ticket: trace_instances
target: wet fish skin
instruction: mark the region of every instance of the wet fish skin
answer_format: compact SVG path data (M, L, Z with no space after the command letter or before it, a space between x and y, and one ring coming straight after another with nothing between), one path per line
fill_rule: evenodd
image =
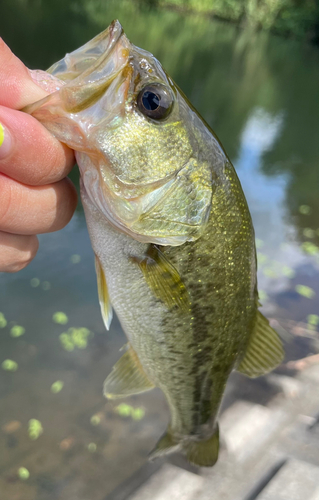
M25 109L38 119L58 138L76 150L76 155L81 174L81 196L91 240L96 257L100 303L105 324L109 327L113 307L130 342L127 351L117 363L104 384L106 397L114 398L142 392L156 386L162 389L170 407L171 421L166 434L159 442L152 456L156 456L174 451L182 451L192 463L203 466L212 466L218 458L218 413L228 377L234 368L254 377L268 372L280 363L283 353L280 341L258 310L254 232L250 215L244 195L235 171L217 138L152 55L130 43L118 22L114 22L104 33L54 65L49 71L61 81L61 90ZM173 103L171 113L161 121L143 115L137 104L138 97L145 87L154 83L162 86Z

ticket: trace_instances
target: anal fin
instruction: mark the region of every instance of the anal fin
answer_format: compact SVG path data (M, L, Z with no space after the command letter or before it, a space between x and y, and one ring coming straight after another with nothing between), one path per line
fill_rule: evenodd
M257 315L257 319L254 330L249 341L247 349L244 357L237 369L240 372L252 378L254 378L265 374L273 370L282 362L284 355L284 349L280 338L276 331L269 325L269 321L258 310Z
M104 382L104 396L110 399L115 399L144 392L153 389L155 386L149 379L145 373L136 353L130 345L126 353L120 358L114 366L111 372Z
M113 311L112 306L110 302L107 285L103 269L99 260L97 256L95 256L95 265L97 277L97 281L99 301L102 315L105 326L108 331L113 317Z
M165 455L173 453L180 450L181 449L181 445L174 437L171 433L169 429L167 431L160 439L157 443L155 447L149 455L149 459L152 460L159 458Z

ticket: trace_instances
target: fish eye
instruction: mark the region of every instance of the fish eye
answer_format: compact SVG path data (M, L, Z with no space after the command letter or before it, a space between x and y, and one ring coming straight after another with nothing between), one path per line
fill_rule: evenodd
M173 98L172 94L167 87L161 84L152 84L144 87L139 93L137 99L137 105L140 111L146 116L152 118L156 120L160 120L167 117L171 111L173 106Z

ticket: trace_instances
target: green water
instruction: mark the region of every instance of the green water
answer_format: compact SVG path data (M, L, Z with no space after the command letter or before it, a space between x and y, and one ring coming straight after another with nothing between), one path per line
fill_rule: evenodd
M132 42L154 53L220 138L235 166L245 191L255 225L259 257L259 286L265 314L282 325L288 361L319 352L318 322L319 308L319 111L318 91L319 77L319 52L316 48L273 36L240 31L233 26L169 12L135 10L129 2L118 8L112 3L92 1L87 2L8 0L1 7L0 34L18 56L31 68L45 68L104 29L114 17L119 18ZM80 204L71 223L59 233L40 236L40 250L34 262L26 269L15 275L1 275L0 286L0 341L0 363L9 358L18 365L6 364L0 373L0 482L1 500L87 500L101 500L146 462L147 454L166 427L168 415L163 396L157 391L127 399L128 407L105 401L102 396L102 383L119 355L119 349L126 341L116 317L109 332L105 332L99 312L93 257ZM230 405L235 396L264 404L273 396L274 389L266 379L252 381L235 376L230 381L224 405ZM300 322L307 329L308 337L295 337L293 327ZM66 324L56 323L52 318L56 312L63 312L67 316L55 316ZM78 174L75 169L70 177L78 184ZM30 419L37 419L35 435Z

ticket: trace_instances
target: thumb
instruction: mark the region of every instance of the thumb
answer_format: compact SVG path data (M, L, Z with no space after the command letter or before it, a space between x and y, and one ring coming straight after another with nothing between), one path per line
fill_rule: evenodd
M48 94L33 81L29 70L12 52L2 39L0 37L0 105L15 109L20 109L27 105L43 98Z

